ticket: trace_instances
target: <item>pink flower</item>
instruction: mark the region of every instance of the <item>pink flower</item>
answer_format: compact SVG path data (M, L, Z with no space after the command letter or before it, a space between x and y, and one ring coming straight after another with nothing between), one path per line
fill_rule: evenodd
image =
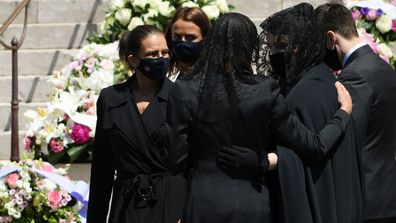
M376 44L374 38L369 32L368 34L365 30L361 30L361 35L360 39L366 42L372 49L375 53L381 52L380 51L380 49L377 43Z
M386 56L381 54L379 55L385 62L389 63L389 58Z
M392 20L392 31L395 32L396 32L396 19Z
M64 121L68 121L69 119L69 115L66 113L64 113Z
M49 202L50 207L54 210L56 210L59 206L60 203L62 199L61 193L56 191L52 191L48 192L47 198Z
M33 142L31 138L27 136L25 136L24 139L24 149L27 150L31 150L32 148L32 146Z
M352 12L352 16L354 20L357 20L361 19L362 15L360 11L358 10L353 10Z
M84 125L83 125L76 123L75 123L72 128L71 138L73 139L76 144L83 144L89 141L90 137L89 136L90 128Z
M396 0L392 0L391 3L392 5L396 6Z
M73 61L70 65L73 70L80 71L82 69L82 65L84 65L79 61Z
M43 162L42 165L42 170L46 171L47 172L52 172L54 171L54 167L49 163L47 162Z
M51 139L50 144L49 143L51 151L55 153L58 153L62 151L63 149L63 144L58 140L60 139L54 138L55 139Z
M7 177L6 181L9 186L9 187L14 188L16 187L17 182L19 179L19 175L16 173L12 173Z
M377 10L374 10L372 9L367 13L366 18L366 19L371 21L376 19L377 17Z

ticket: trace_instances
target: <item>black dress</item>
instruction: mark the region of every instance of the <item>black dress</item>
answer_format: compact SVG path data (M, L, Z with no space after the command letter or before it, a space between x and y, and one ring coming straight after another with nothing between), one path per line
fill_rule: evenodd
M362 186L360 168L361 161L359 151L355 143L353 126L349 124L344 133L331 150L327 153L316 155L303 150L295 152L282 147L278 149L278 170L280 185L281 222L292 223L326 223L362 222L363 213L362 198ZM319 132L331 118L339 106L337 100L337 93L334 87L336 79L327 66L322 63L310 69L293 88L286 97L286 101L290 109L304 125L315 132Z
M191 169L190 192L187 201L183 220L187 223L215 222L220 223L261 222L259 223L272 222L272 216L266 177L262 178L256 173L252 173L236 171L225 171L216 166L216 157L222 145L228 146L237 145L259 150L269 150L273 132L283 139L288 138L288 142L292 142L294 148L307 148L320 153L330 148L350 121L350 117L343 111L337 111L331 123L317 136L311 133L287 112L283 98L279 93L279 88L273 79L259 76L250 75L251 81L258 84L241 84L238 88L244 100L235 106L230 108L223 118L216 121L210 122L197 118L197 111L200 102L206 98L200 98L199 92L200 78L177 81L174 93L169 102L172 118L172 123L177 129L178 146L172 147L177 150L172 152L171 158L180 162L187 160ZM219 97L217 101L222 102L221 95L213 91L213 97Z
M95 223L106 222L111 191L113 189L111 208L109 222L116 223L127 223L132 222L141 223L145 222L156 223L176 223L181 217L186 194L187 186L185 178L172 171L168 156L168 130L166 122L168 95L174 85L166 78L160 90L143 113L139 113L129 86L137 79L132 77L126 82L103 89L99 97L97 105L97 114L98 118L95 138L91 173L89 207L88 212L88 222ZM114 180L115 169L118 174Z

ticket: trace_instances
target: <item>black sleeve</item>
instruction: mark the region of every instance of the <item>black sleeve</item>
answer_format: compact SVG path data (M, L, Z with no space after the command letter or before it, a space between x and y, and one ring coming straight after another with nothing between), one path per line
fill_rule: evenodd
M352 118L354 122L355 130L357 139L358 147L360 148L365 136L367 125L369 118L372 104L374 104L374 97L375 93L373 90L368 84L367 80L358 72L350 68L341 72L338 79L346 88L349 92L352 98L353 104Z
M97 122L93 150L93 154L91 170L90 185L90 190L87 221L89 223L105 223L106 221L114 177L114 168L111 157L109 140L103 129L103 118L105 106L102 94L100 94L97 104Z
M307 151L315 156L322 157L328 152L337 141L337 140L343 133L346 127L350 122L350 116L345 111L338 109L331 120L327 124L318 134L311 131L302 124L297 117L293 115L290 111L288 111L284 97L279 93L279 88L275 82L272 86L272 97L271 126L277 134L280 140L286 144L282 145L299 152Z
M192 122L192 118L186 103L185 95L187 92L183 91L182 87L176 82L175 86L172 91L169 98L168 105L168 123L170 127L170 147L168 152L172 168L173 171L182 172L187 171L188 165L188 155L189 147L188 138L190 127Z

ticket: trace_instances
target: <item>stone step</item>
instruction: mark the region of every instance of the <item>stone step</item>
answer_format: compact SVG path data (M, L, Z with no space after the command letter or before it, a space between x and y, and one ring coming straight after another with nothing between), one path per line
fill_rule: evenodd
M58 23L56 24L46 23L44 24L29 24L27 30L26 37L21 49L54 49L58 48L65 49L77 48L81 47L87 43L86 39L94 33L98 31L99 23ZM23 25L19 24L14 24L9 26L7 30L4 33L1 39L7 44L10 44L13 36L16 36L19 40L19 36L22 34ZM0 49L5 49L2 45Z
M77 23L100 22L104 21L105 13L109 0L89 0L91 1L83 0L31 0L28 9L28 23L32 24L43 23ZM21 0L0 0L0 23L4 23L14 10ZM23 24L24 20L24 9L14 21L13 24Z
M19 76L18 81L18 96L20 101L25 103L36 102L44 102L48 100L47 97L48 94L53 92L53 87L46 81L51 77L47 76L43 77L44 76L38 76L30 75L28 76ZM7 103L11 101L11 92L12 88L11 83L11 76L2 76L0 79L0 87L1 91L0 98L0 103Z
M21 103L19 104L18 117L18 125L19 130L25 130L27 129L26 125L31 121L25 117L24 114L27 110L35 110L39 107L47 108L45 107L47 107L46 103L42 102L44 103ZM11 129L11 104L9 103L0 103L0 117L3 117L0 121L0 131L10 131Z
M6 160L10 159L11 153L11 131L4 132L0 131L0 146L1 144L0 151L0 160ZM19 131L19 151L21 155L24 150L23 145L23 138L25 134L25 131Z
M51 74L55 71L59 71L66 65L71 62L71 59L77 54L78 50L76 49L48 49L26 50L18 50L18 75L31 75L46 76ZM0 76L8 76L12 74L12 68L11 51L7 50L0 50Z

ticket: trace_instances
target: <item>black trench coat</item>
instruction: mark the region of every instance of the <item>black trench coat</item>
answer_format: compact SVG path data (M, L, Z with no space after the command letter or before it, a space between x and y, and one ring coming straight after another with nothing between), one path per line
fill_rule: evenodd
M180 219L186 195L186 180L171 169L168 157L168 129L166 125L168 95L174 85L169 80L165 79L159 92L152 100L144 112L140 114L134 101L134 97L130 88L132 82L137 80L132 76L127 82L103 89L99 97L97 105L97 114L98 118L94 146L91 176L88 215L88 222L93 223L105 222L112 188L113 193L109 223L127 223L131 222L138 223L148 222L153 223L175 223ZM114 180L115 169L118 174Z

